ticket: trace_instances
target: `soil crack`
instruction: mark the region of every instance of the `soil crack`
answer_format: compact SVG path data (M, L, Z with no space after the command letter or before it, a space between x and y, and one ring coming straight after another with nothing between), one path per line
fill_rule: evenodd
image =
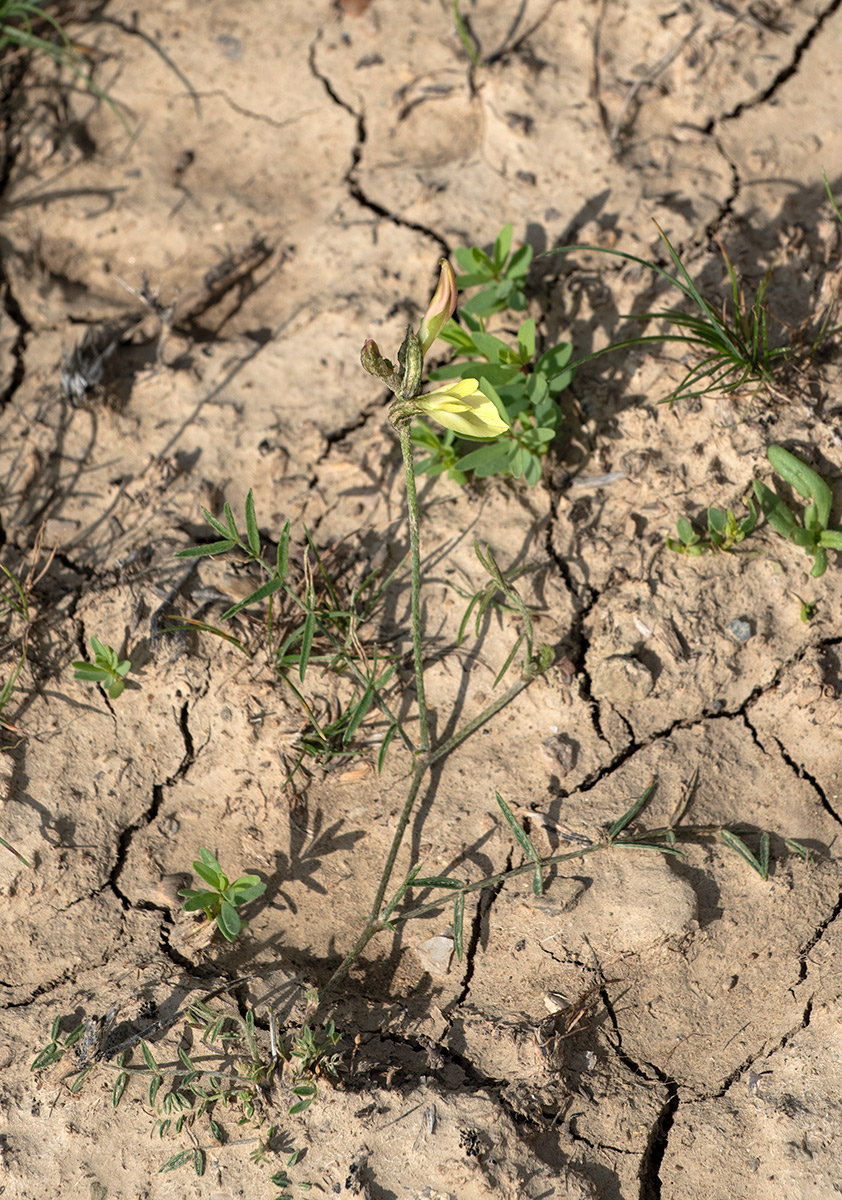
M768 102L785 83L796 74L805 53L828 19L842 7L842 0L833 0L818 17L813 24L795 45L790 62L778 72L769 85L753 98L739 103L729 112L724 114L718 119L717 123L735 120L743 113Z
M154 784L152 788L152 801L137 821L123 829L119 836L116 859L107 882L120 901L124 910L131 908L131 902L119 886L119 879L126 864L132 840L138 831L149 826L156 818L163 802L165 789L172 786L185 775L195 759L195 749L188 721L188 702L184 701L179 716L179 723L185 749L181 762L172 776L168 777L163 784Z
M656 1081L662 1084L668 1094L651 1128L646 1147L641 1156L638 1175L640 1181L639 1200L659 1200L662 1189L660 1174L661 1165L666 1152L669 1136L680 1101L678 1082L652 1063L639 1064L623 1050L621 1029L607 989L603 988L599 994L612 1025L613 1039L607 1041L624 1067L643 1082L650 1084Z
M356 110L342 98L327 76L320 71L316 63L316 48L322 37L321 30L309 47L308 61L311 73L322 85L330 100L353 118L356 124L356 138L351 150L351 162L343 177L350 196L356 203L376 216L397 226L417 233L434 242L443 256L450 258L451 248L442 236L432 229L419 223L410 221L389 210L365 194L357 176L357 170L362 159L363 149L367 141L367 131L364 114Z
M27 342L27 337L31 329L13 292L6 273L0 261L0 302L3 311L16 330L10 349L13 365L9 382L0 394L0 413L7 406L22 383L25 375L25 363L24 358Z
M776 735L772 733L771 738L781 758L792 771L798 779L807 781L812 787L819 798L824 809L837 823L842 824L842 817L833 807L820 783L806 768L803 763L798 764L789 753L781 741ZM754 742L761 751L768 753L746 712L741 713L746 726L751 735Z

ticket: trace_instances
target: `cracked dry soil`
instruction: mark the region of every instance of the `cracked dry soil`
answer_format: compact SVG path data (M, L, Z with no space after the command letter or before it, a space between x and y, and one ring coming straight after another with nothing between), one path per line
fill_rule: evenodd
M105 1063L74 1098L56 1070L35 1078L28 1069L57 1015L70 1027L115 1005L124 1028L248 974L236 997L293 1028L306 987L324 982L360 929L403 795L409 760L395 744L379 777L368 759L284 788L301 715L258 657L164 633L168 613L214 620L249 581L208 559L189 571L172 556L201 533L201 507L241 509L250 486L269 542L288 518L352 577L405 553L399 451L385 423L385 401L357 363L366 336L392 348L428 293L438 254L491 241L506 220L539 251L575 241L657 256L656 218L710 291L721 294L720 238L751 288L774 263L769 302L776 329L796 339L840 285L840 230L829 214L820 172L840 194L842 23L839 0L716 4L621 0L462 0L483 65L472 70L444 2L229 4L78 2L64 15L132 127L42 61L7 60L4 81L0 367L0 561L16 573L56 552L31 597L34 619L0 760L3 835L35 864L31 871L1 852L0 1192L7 1197L108 1199L276 1195L235 1126L227 1146L209 1144L206 1175L157 1173L182 1140L152 1141L144 1089L131 1086L115 1112ZM833 351L750 404L713 397L668 408L658 403L680 376L667 355L622 354L581 371L564 399L566 422L542 484L421 482L431 703L438 737L483 708L513 635L492 621L478 646L454 649L462 606L449 585L463 570L479 585L473 538L488 542L502 562L528 566L542 639L558 648L557 665L448 759L421 804L400 866L480 877L520 861L492 800L499 789L546 854L599 833L656 777L648 823L664 825L693 779L692 820L774 832L767 883L716 840L698 840L681 861L621 851L576 862L535 899L523 879L483 894L466 915L466 958L443 976L424 971L415 947L447 926L446 913L372 943L338 1000L344 1073L299 1120L277 1115L315 1193L394 1198L578 1197L605 1200L818 1200L842 1192L842 972L839 965L842 616L838 565L814 582L802 553L762 533L752 554L685 561L662 548L678 516L740 503L773 440L809 458L842 497L842 380ZM536 259L529 304L547 344L570 337L578 356L632 332L621 314L653 304L651 279L615 258ZM239 944L194 948L173 894L203 844L234 870L258 871L269 886ZM133 684L116 703L71 676L93 633L131 656ZM545 995L584 1000L582 1019L547 1051ZM407 647L407 582L374 633L392 647ZM74 384L72 352L87 336L87 364L101 356L101 378ZM812 866L785 851L784 836L811 848ZM815 619L801 622L798 597L817 603ZM728 631L735 618L752 631L741 644Z

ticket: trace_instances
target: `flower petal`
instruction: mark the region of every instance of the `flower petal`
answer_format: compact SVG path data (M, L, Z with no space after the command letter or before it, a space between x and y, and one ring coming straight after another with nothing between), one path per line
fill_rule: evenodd
M479 388L477 379L464 379L417 398L415 402L419 409L444 427L469 438L481 440L492 440L509 429L509 424L500 415L495 405Z

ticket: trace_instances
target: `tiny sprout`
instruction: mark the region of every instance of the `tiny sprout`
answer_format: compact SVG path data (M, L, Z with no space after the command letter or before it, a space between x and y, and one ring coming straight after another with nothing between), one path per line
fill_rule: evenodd
M666 540L667 548L674 552L692 557L697 557L710 552L731 552L734 546L740 544L754 530L757 519L757 510L751 499L746 497L745 502L749 514L738 521L732 509L720 510L709 507L706 512L708 539L704 540L688 519L684 517L678 519L677 523L678 541L668 536Z
M242 919L235 909L263 894L267 886L255 875L244 875L230 883L213 854L205 848L200 848L200 860L193 863L193 868L200 877L212 890L198 890L187 888L179 890L178 895L185 898L184 912L204 911L209 921L215 921L218 929L229 942L234 942L239 933L247 927L247 922Z
M94 662L77 661L70 664L74 669L74 679L98 683L107 688L110 699L117 699L125 687L125 677L131 669L131 660L120 660L116 651L111 646L101 643L97 637L91 636L91 645L94 652Z

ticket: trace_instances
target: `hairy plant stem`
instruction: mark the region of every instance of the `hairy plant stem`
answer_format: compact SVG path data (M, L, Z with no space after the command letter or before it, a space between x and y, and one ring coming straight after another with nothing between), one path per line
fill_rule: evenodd
M410 540L411 574L411 616L414 668L420 728L420 754L426 754L429 750L429 727L424 686L420 610L421 569L420 562L420 539L418 517L418 504L412 453L411 426L408 418L401 418L397 424L405 472Z

